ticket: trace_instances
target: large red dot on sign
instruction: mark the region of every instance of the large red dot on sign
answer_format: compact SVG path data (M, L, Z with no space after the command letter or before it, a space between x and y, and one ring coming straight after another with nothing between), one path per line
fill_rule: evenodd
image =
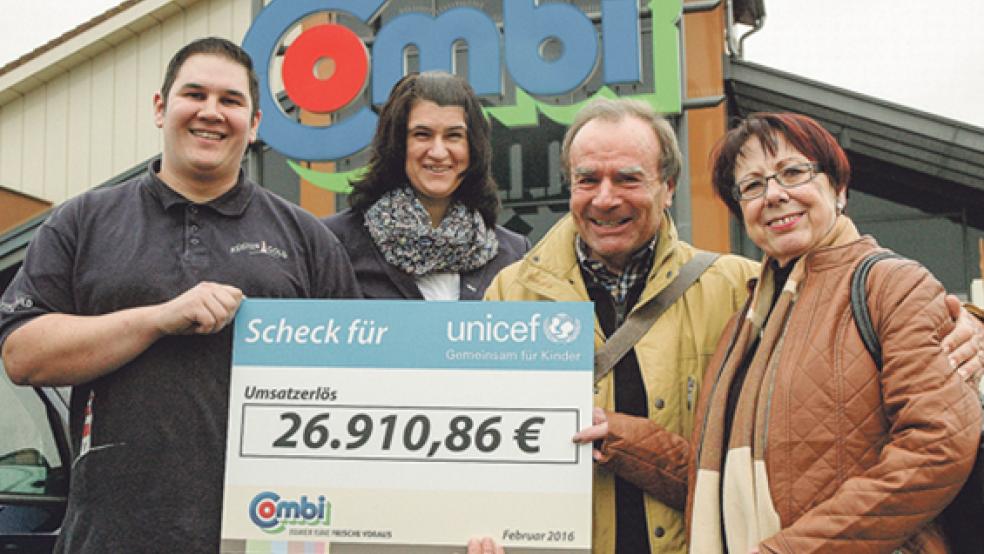
M271 519L275 515L276 511L276 505L271 501L264 501L257 506L257 511L260 518L266 520Z
M364 44L354 32L338 24L324 24L305 30L285 51L282 75L285 89L292 101L302 109L317 113L330 113L347 105L362 91L368 77L368 55ZM334 71L326 78L321 78L315 73L325 60L333 61Z

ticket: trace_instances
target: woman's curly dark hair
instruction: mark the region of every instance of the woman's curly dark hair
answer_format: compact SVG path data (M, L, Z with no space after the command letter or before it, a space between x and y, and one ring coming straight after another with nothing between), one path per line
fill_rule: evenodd
M469 165L463 174L461 184L452 195L453 199L478 212L489 227L495 225L500 205L496 185L491 173L491 128L482 111L478 98L466 80L446 72L431 71L407 75L395 84L386 103L381 108L376 131L371 144L372 150L367 172L362 179L352 182L353 190L349 197L349 204L357 211L364 212L384 194L408 183L405 167L409 112L416 101L430 101L442 106L461 106L465 112L469 153Z

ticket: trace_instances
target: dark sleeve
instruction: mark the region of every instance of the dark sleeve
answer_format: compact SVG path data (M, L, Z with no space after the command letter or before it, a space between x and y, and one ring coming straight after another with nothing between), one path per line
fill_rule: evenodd
M344 218L347 216L347 212L340 212L322 219L320 220L335 236L341 240L343 240L343 231L345 228Z
M70 202L54 212L45 223L38 228L28 248L24 262L0 299L0 347L12 332L34 318L49 313L76 313L77 309L73 291L73 272L76 248L76 236L71 215L75 213L75 202Z
M348 256L342 244L329 229L319 223L316 240L311 241L315 248L314 256L312 261L314 274L312 298L363 298L363 296Z
M500 245L500 256L504 257L505 266L506 265L522 258L531 247L530 241L528 237L509 230L501 226L497 226L497 235Z

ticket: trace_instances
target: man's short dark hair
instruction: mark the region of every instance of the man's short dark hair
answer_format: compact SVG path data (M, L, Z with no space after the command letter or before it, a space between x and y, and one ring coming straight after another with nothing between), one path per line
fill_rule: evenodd
M168 96L179 71L188 58L197 54L217 55L228 59L246 68L249 85L249 94L252 105L252 117L256 116L259 109L259 88L258 81L251 58L241 47L226 39L218 37L206 37L191 42L180 49L169 61L160 91L163 104L166 110Z

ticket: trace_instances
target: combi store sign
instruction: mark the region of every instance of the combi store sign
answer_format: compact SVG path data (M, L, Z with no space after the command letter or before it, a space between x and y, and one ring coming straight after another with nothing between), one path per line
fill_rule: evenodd
M244 38L243 47L253 57L260 83L260 106L264 114L258 134L263 141L289 158L308 161L338 160L357 154L370 144L378 118L367 103L384 104L392 85L405 74L407 46L417 47L420 70L452 71L455 43L467 44L467 78L478 95L488 98L516 98L512 104L486 107L487 114L507 127L537 125L539 114L566 126L583 103L561 105L541 99L571 93L590 81L602 83L593 96L616 96L610 85L640 85L652 75L652 83L643 94L632 95L664 113L679 113L681 104L679 19L682 12L682 0L649 0L649 18L642 17L638 0L600 0L598 14L589 14L572 5L531 0L501 0L501 25L487 12L472 6L453 7L435 14L408 10L382 23L371 42L371 48L351 29L335 22L307 28L286 47L280 69L285 93L297 107L315 113L334 113L344 108L346 114L328 126L308 125L285 113L271 88L272 63L287 33L308 15L321 12L345 14L369 25L375 24L389 4L399 0L274 0L258 15ZM333 61L334 71L327 79L316 76L315 65L326 59ZM305 174L314 184L336 189L340 182ZM559 43L559 55L548 60L544 53L544 44ZM651 52L651 68L644 67L645 52ZM591 15L600 15L600 24L593 23ZM490 7L496 0L490 0L477 5ZM648 35L652 46L642 42Z

